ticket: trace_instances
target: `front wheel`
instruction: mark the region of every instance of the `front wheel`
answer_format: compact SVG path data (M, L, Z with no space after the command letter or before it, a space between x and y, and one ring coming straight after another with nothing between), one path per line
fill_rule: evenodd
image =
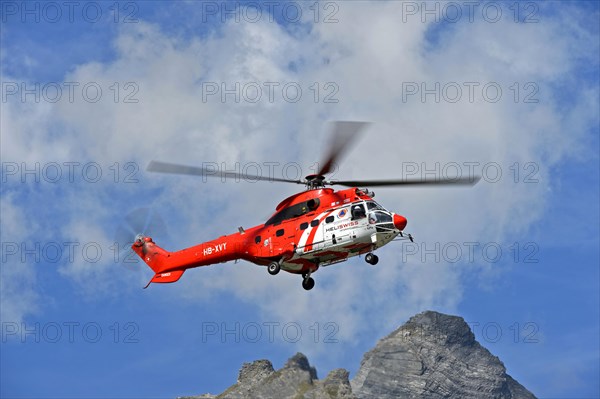
M274 275L278 274L280 270L280 266L278 262L271 262L268 266L268 273L272 275Z
M307 278L302 281L302 286L306 291L310 290L314 287L315 283L314 279L310 277Z

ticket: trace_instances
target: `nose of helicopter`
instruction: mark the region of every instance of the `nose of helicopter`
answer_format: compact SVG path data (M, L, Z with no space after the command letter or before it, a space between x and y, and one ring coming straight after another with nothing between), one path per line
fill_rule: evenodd
M393 216L393 223L396 228L400 230L402 230L406 227L407 223L407 219L401 215L395 214Z

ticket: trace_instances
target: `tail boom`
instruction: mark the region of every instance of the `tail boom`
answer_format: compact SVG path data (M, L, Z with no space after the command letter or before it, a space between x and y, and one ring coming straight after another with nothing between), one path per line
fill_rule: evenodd
M186 269L230 261L241 258L239 250L240 246L238 242L230 236L225 236L220 239L209 241L202 244L174 252L169 252L158 246L154 243L150 237L140 237L132 246L133 251L156 273L149 283L170 283L178 281Z

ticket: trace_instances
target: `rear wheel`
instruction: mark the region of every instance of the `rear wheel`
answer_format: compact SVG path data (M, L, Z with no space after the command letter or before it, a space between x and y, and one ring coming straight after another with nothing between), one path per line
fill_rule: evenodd
M280 266L278 262L271 262L268 266L268 273L272 275L274 275L278 274L280 270Z
M303 279L302 286L305 290L310 290L314 287L315 283L314 279L310 277Z

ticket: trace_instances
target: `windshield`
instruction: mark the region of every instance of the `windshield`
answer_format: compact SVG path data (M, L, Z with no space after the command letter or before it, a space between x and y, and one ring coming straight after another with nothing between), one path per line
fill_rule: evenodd
M369 201L366 203L369 211L374 210L384 210L384 208L374 201Z
M386 223L392 223L393 219L392 220L392 216L385 212L381 211L374 211L369 213L369 223L373 224Z

